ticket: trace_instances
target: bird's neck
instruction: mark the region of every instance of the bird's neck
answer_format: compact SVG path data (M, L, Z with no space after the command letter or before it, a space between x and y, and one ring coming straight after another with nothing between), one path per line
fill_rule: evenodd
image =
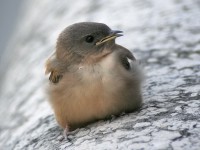
M102 52L95 54L88 55L82 59L83 60L79 63L87 65L91 65L95 64L99 62L113 52L109 50L104 49L106 50L103 50Z
M108 47L110 48L105 47L107 48L102 49L102 51L99 51L101 52L86 55L82 55L71 51L66 51L61 49L57 49L56 52L56 56L60 63L61 63L66 67L73 65L80 65L78 64L85 65L91 65L95 64L99 62L104 58L113 52L112 48Z

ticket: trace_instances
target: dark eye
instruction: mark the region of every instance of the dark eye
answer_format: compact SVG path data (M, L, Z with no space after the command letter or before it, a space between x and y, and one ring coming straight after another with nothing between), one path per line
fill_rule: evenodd
M87 43L92 43L94 41L94 37L90 35L88 36L87 36L85 40L86 40Z

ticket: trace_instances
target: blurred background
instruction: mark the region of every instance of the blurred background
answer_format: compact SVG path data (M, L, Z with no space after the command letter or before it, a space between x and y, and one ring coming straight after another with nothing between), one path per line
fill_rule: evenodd
M15 29L17 24L20 17L19 18L20 11L24 2L23 0L15 0L17 1L9 0L0 0L0 21L1 19L0 28L0 44L1 54L4 52L8 42L10 40L11 36L13 33ZM2 56L2 55L0 55L0 59Z
M11 40L18 23L20 19L20 9L21 11L24 3L24 1L22 0L15 0L17 1L9 0L0 0L0 54L1 52L0 59L0 71L1 69L0 75L1 73L0 80L2 79L3 70L2 72L3 62L4 55L8 42L9 44L9 40Z

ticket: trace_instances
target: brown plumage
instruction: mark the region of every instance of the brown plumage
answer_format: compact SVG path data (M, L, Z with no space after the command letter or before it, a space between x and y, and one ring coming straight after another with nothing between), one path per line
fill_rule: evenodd
M54 111L57 122L63 128L69 131L86 125L91 122L108 117L112 115L117 115L123 112L132 112L141 106L142 99L141 90L141 80L142 80L138 65L134 57L130 51L119 45L115 44L115 38L122 35L120 31L112 31L106 24L87 22L83 22L81 23L73 24L65 29L59 36L57 42L56 50L47 61L46 66L46 74L50 73L50 82L48 86L48 91L49 101Z

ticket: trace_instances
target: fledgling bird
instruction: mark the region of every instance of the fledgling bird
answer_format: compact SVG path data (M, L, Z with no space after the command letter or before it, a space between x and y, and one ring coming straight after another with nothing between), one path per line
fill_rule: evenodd
M94 121L106 118L112 115L118 115L123 112L131 112L137 109L141 106L142 100L141 88L142 76L137 62L135 58L129 50L119 45L115 44L115 39L120 36L122 36L122 31L112 30L106 25L102 23L88 22L81 22L69 26L62 31L57 40L56 50L46 62L46 74L50 73L48 91L49 101L54 111L56 119L59 125L67 131L71 131L77 128L82 127Z

